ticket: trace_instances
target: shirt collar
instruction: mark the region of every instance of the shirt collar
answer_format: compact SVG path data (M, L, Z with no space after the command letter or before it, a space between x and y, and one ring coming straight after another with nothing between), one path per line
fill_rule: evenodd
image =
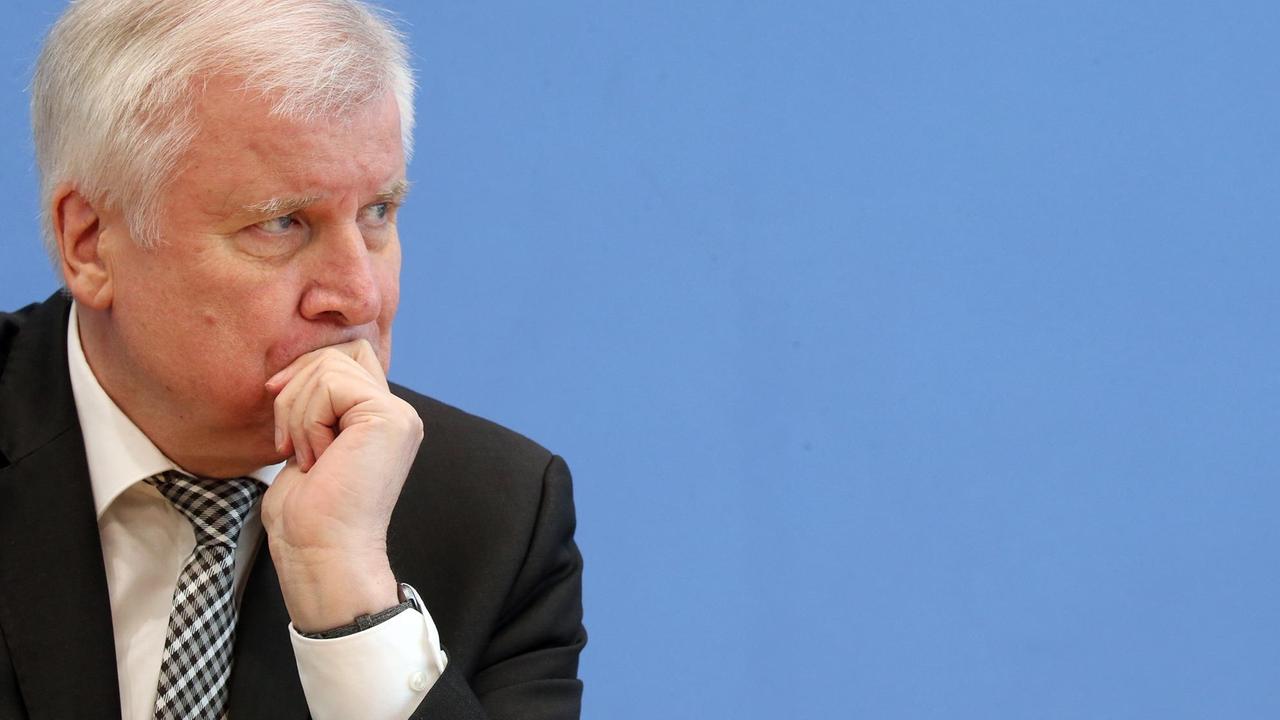
M188 473L161 452L154 444L120 409L101 386L86 360L79 335L77 306L73 301L68 325L67 350L69 372L75 404L83 436L96 513L99 519L114 500L135 483L157 474L172 470ZM280 463L255 470L248 475L269 486L285 463Z

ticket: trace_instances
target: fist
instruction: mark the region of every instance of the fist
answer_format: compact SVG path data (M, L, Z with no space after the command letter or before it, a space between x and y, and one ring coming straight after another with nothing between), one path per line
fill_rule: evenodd
M390 392L381 364L369 342L361 340L320 349L301 356L267 382L268 393L274 393L275 448L290 458L262 499L262 519L291 618L299 631L312 632L348 624L358 615L376 612L397 604L396 582L386 557L386 533L391 514L423 437L423 424L413 407Z

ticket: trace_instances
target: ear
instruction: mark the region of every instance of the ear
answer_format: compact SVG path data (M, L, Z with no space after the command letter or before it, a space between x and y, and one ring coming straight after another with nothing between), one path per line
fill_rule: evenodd
M65 184L59 186L51 199L51 216L54 238L61 257L60 265L66 287L79 304L98 310L104 310L110 307L112 299L111 269L104 241L104 218L97 207L74 186Z

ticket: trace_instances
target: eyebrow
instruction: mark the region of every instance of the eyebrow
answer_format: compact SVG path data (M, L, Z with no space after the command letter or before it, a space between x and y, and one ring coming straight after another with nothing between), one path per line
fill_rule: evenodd
M241 211L245 214L260 217L280 217L297 212L322 199L318 194L309 196L273 198L265 201L244 206ZM408 193L409 183L405 178L394 182L385 190L378 192L374 197L374 203L381 203L385 202L400 203Z
M306 196L304 197L282 198L274 198L258 203L247 205L242 208L244 214L253 216L272 217L280 217L294 213L318 201L320 196Z
M388 202L397 203L402 202L408 193L410 185L406 179L401 179L396 181L387 189L374 195L377 202Z

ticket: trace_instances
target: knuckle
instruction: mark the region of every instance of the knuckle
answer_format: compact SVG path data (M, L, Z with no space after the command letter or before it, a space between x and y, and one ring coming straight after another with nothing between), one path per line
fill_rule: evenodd
M401 398L393 396L397 402L398 407L402 425L406 431L416 435L420 438L424 433L424 424L421 418L413 407L406 401Z
M332 439L332 432L328 427L315 423L307 423L304 433L308 440L314 444L319 442L326 443Z
M331 365L332 363L340 361L341 358L346 357L341 351L333 347L326 347L321 350L317 360L317 364L321 370Z

